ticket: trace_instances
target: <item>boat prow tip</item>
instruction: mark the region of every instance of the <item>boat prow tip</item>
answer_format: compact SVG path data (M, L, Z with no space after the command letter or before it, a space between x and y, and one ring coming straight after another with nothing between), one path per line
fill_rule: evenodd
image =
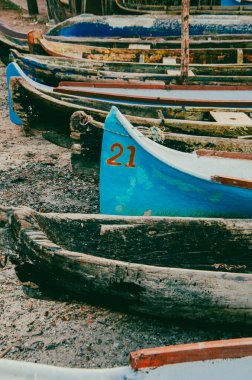
M9 115L11 122L17 125L23 125L23 123L21 119L19 118L18 114L14 111L10 84L11 78L16 77L20 77L22 76L18 64L14 62L12 62L7 66L6 73L6 77L8 92L8 101Z

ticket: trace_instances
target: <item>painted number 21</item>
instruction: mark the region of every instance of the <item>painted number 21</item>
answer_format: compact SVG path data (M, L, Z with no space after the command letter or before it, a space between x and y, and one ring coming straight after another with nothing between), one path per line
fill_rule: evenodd
M123 166L121 165L123 164L116 160L118 159L123 155L124 151L124 150L123 146L119 143L115 143L111 146L110 150L113 152L118 151L117 153L106 161L108 165L117 166ZM130 168L134 168L136 167L134 162L136 150L134 146L128 146L127 149L128 150L130 151L130 155L129 160L125 165L125 166Z

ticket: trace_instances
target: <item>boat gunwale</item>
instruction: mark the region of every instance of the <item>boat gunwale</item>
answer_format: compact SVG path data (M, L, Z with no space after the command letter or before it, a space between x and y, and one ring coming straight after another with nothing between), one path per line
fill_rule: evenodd
M198 173L195 169L185 170L182 166L178 165L176 161L174 162L168 161L163 153L166 151L171 153L173 149L165 147L151 140L146 136L143 135L140 131L133 127L129 120L127 120L125 116L121 114L122 113L114 105L108 117L112 115L116 118L123 127L126 132L132 140L138 144L138 146L161 163L165 164L171 168L196 179L208 182L209 183L217 183L221 186L225 186L230 188L235 187L242 189L248 190L252 190L252 179L250 180L242 178L230 177L226 177L222 175L213 174L211 177L209 174ZM199 158L209 156L198 156L196 152L191 153L187 153L175 151L178 155L190 158L191 157L195 156ZM232 160L234 158L225 157L221 157L215 156L209 158L218 159L228 159ZM111 133L117 133L112 130L106 129L106 123L104 129ZM252 159L250 154L248 158L244 158L244 160L249 161ZM231 180L236 181L236 185L230 185ZM229 179L228 183L226 184L223 179Z
M107 267L114 265L114 267L120 266L124 268L143 272L144 269L148 269L152 274L162 274L174 272L175 273L197 275L207 273L210 277L217 278L225 278L236 279L237 274L242 277L244 281L248 280L252 282L252 273L243 273L215 271L169 267L164 267L117 260L96 256L89 253L82 253L66 249L50 240L40 226L36 216L44 218L48 216L58 216L57 213L43 213L37 212L27 207L23 207L15 209L11 216L11 223L14 227L17 238L26 241L34 242L36 245L29 248L33 250L37 246L39 250L45 251L49 257L59 256L59 257L76 260L80 263L93 262L101 266ZM131 222L148 223L148 221L167 221L172 222L173 220L180 221L206 221L210 223L220 222L227 225L233 226L233 224L242 222L252 224L252 219L248 218L244 219L206 218L202 217L198 218L188 217L163 217L155 216L151 217L147 216L122 216L106 215L108 221L119 221L124 220ZM84 215L85 220L92 219L104 220L104 214L76 214L79 215ZM69 219L72 214L59 213L60 217L65 216ZM39 232L39 240L37 234Z

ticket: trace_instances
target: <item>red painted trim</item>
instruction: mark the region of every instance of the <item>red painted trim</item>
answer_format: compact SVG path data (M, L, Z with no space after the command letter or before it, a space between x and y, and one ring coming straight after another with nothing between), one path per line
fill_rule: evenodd
M248 180L245 180L237 178L222 176L221 176L215 175L217 176L212 176L211 179L212 181L225 185L242 188L248 189L252 189L252 181Z
M211 157L219 157L231 159L237 159L248 160L252 160L252 154L248 153L234 152L222 151L218 151L201 149L195 151L197 156L202 157L206 157L204 156Z
M235 339L215 341L209 341L205 342L170 346L157 348L145 349L130 353L130 367L136 370L146 368L159 367L165 365L209 360L220 359L242 358L243 357L252 356L252 338L244 338L240 339Z

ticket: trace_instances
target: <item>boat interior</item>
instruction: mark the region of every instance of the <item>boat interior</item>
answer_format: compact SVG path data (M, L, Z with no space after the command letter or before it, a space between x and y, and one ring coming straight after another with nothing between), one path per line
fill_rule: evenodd
M247 231L251 231L251 220L237 220L154 217L120 217L108 215L55 214L49 214L33 213L29 219L33 220L34 228L44 234L47 239L65 249L71 251L110 259L156 266L185 268L192 269L219 271L251 273L252 268L250 260L252 235Z

